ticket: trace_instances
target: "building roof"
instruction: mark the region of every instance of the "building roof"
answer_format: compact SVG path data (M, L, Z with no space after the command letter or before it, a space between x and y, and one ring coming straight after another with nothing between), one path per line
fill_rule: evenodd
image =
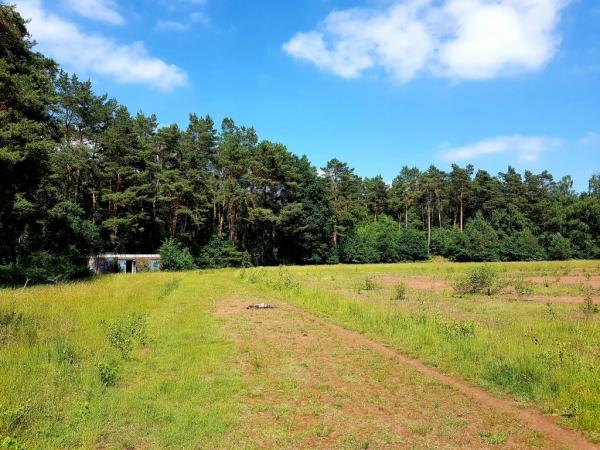
M125 259L148 258L156 259L160 259L160 254L100 254L95 256L95 258L108 258Z

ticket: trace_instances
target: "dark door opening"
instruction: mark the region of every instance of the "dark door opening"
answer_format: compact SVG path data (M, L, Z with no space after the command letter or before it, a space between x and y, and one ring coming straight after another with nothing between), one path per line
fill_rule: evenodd
M126 273L134 273L134 266L135 268L134 262L133 260L126 260Z

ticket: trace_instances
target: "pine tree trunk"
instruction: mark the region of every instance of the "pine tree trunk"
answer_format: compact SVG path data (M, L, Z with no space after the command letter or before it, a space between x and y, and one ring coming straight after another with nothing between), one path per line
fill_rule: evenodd
M460 196L460 230L462 233L463 229L463 194L461 191Z
M432 209L430 205L428 205L427 210L428 233L427 242L428 254L429 252L431 240L431 221Z

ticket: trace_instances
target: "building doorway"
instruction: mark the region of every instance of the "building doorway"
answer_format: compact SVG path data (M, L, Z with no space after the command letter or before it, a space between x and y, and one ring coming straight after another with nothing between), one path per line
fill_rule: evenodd
M136 271L136 267L135 260L126 260L126 264L125 271L127 273L135 273Z

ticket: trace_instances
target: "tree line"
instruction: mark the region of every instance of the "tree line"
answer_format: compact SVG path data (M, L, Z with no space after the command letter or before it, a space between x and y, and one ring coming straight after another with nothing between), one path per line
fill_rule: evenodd
M570 176L555 180L549 172L520 174L511 167L496 175L468 166L453 165L450 171L404 167L389 185L381 176L362 178L346 163L334 158L319 170L304 156L296 156L281 144L259 139L254 128L241 126L228 117L217 127L210 116L190 115L186 126L159 126L156 115L132 114L114 99L95 93L91 83L61 70L56 63L34 50L23 19L12 7L0 4L0 263L4 279L77 277L86 273L87 257L98 252L145 253L156 251L166 243L190 254L195 264L204 267L287 264L389 262L424 259L434 254L460 261L596 258L600 256L600 175L591 176L588 193L575 193Z

